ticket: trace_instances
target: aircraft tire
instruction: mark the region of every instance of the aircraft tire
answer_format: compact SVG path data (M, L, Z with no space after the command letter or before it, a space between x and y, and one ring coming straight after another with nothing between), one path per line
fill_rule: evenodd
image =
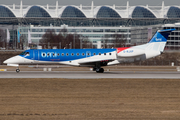
M103 73L104 71L104 69L102 68L97 68L96 71L98 73Z
M20 69L16 69L16 72L19 73L20 71Z
M100 73L103 73L104 71L104 69L102 68L100 68Z

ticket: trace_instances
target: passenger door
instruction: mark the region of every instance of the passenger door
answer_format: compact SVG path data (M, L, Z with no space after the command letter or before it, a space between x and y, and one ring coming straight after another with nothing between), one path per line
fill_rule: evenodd
M39 50L34 50L33 53L34 59L34 63L38 63L39 59Z

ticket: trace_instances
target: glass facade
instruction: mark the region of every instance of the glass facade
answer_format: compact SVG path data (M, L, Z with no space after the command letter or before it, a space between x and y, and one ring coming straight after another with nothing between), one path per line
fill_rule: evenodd
M20 30L22 37L27 38L28 29L31 31L32 42L37 43L41 39L43 34L48 30L53 29L58 34L61 30L63 25L68 26L67 31L72 34L76 33L88 38L88 40L93 42L93 45L99 44L99 42L102 42L105 37L108 37L108 42L111 43L114 34L120 34L128 38L126 43L135 44L142 44L148 41L147 31L148 33L148 27L153 26L152 33L156 32L157 29L163 29L161 25L168 24L180 23L180 6L153 6L128 6L104 6L106 5L100 6L70 6L72 5L64 6L59 6L57 3L55 6L51 5L47 5L42 6L36 5L32 6L16 5L10 6L0 5L0 25L4 29L9 28L10 32L14 32L11 38L11 41L17 41L17 30ZM172 32L167 44L167 46L172 47L171 49L176 46L180 48L180 27L176 27L176 31ZM169 29L173 27L164 27Z
M51 17L44 9L38 6L34 6L30 8L26 15L26 17Z
M180 19L178 18L168 19L160 18L156 19L152 18L145 18L147 19L137 18L128 19L122 18L119 19L115 18L108 19L106 18L102 19L102 18L97 19L85 18L47 18L0 18L0 24L5 25L28 25L43 26L50 26L51 23L54 26L60 26L64 24L69 26L78 27L82 26L83 27L95 26L98 27L129 27L144 26L157 25L162 24L160 25L167 24L173 24L179 22L180 22Z
M131 29L131 44L138 45L144 44L148 42L149 42L149 41L156 32L158 29L162 29L161 26L155 26L157 27L153 26L155 27L151 26L146 26L148 27L135 27ZM149 33L149 37L148 35Z
M113 41L116 34L118 34L122 36L127 39L127 42L131 39L129 38L130 34L130 27L122 28L121 29L118 27L71 27L66 25L62 25L58 27L48 27L42 26L39 27L31 25L32 26L27 27L23 27L23 26L17 29L21 31L21 35L24 36L26 36L26 40L27 40L28 34L28 29L31 33L31 39L33 44L39 44L39 40L40 40L47 30L51 30L55 31L55 34L59 34L59 33L62 29L66 28L69 34L76 34L80 35L81 39L88 39L86 40L91 41L94 46L99 46L100 49L103 42L104 43L105 40L109 42L106 42L110 45L114 43Z
M15 16L9 9L5 7L0 5L0 17L15 17Z
M132 18L156 18L152 12L147 9L143 7L138 7L140 6L136 7L135 8L132 14Z
M148 38L150 33L151 37L155 34L157 30L162 29L173 29L175 28L176 30L171 32L169 36L168 35L168 39L166 45L165 50L180 50L180 24L169 24L165 25L154 26L144 27L135 27L131 28L131 44L138 45L147 43L150 39ZM150 32L149 30L150 28Z
M128 19L124 18L103 18L20 18L12 20L12 18L8 20L9 19L3 19L0 18L0 22L1 24L1 19L3 23L6 23L6 20L8 24L12 24L29 25L31 22L31 25L50 26L51 23L54 26L60 26L64 24L70 26L75 26L73 27L80 26L95 26L99 27L101 26L108 27L106 26L113 27L119 27L123 26L127 27L132 26L145 26L163 24L173 24L179 22L180 22L180 19L178 18L168 19L160 18L156 19L158 18L126 18Z
M86 18L86 16L78 9L74 7L70 6L66 7L62 14L61 18L77 18L75 17L80 18L78 17L82 18Z
M170 33L169 37L168 38L167 44L166 45L166 49L169 50L180 50L180 27L178 23L178 25L174 24L176 25L167 26L165 25L164 24L163 29L171 29L175 28L176 30Z
M180 8L176 7L170 7L169 11L168 9L167 17L170 18L180 18Z
M121 18L119 14L114 10L111 8L104 6L102 6L99 10L97 14L96 18Z
M129 39L127 39L127 44L134 45L147 43L148 39L148 27L154 25L152 36L157 29L162 29L161 25L166 24L171 24L180 22L180 19L177 18L175 19L168 18L164 19L157 19L152 18L146 19L139 18L127 19L122 19L124 18L119 19L113 18L115 19L92 19L86 18L82 19L82 18L78 19L74 18L63 18L65 19L59 18L5 18L0 18L0 22L1 24L9 26L10 24L14 26L16 30L18 26L21 33L21 34L27 38L27 33L29 28L31 32L32 41L35 43L39 43L38 42L42 37L42 36L46 31L50 29L54 29L57 35L60 32L63 27L59 27L62 26L66 23L70 23L74 22L73 26L67 24L68 28L68 32L72 34L76 33L82 35L84 36L82 37L88 37L88 40L93 42L93 45L99 44L99 41L102 41L104 38L105 33L107 38L108 36L110 41L108 42L111 43L111 38L115 33L122 34ZM169 39L167 45L170 49L175 49L175 46L176 47L180 48L180 27L176 27L177 31L172 32L170 38ZM171 27L167 27L163 29L169 29L173 27ZM82 23L82 22L87 24L79 24ZM122 22L123 23L125 24L121 26ZM23 25L20 28L19 25ZM29 26L34 26L30 28L29 27ZM145 29L140 29L140 28L144 28ZM26 26L27 28L24 27Z

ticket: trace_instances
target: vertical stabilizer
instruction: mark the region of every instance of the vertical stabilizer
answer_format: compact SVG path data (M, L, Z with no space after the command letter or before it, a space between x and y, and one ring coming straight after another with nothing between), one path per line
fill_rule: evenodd
M176 29L168 29L164 30L158 30L156 33L149 42L148 44L147 42L146 50L150 50L162 52L164 51L164 48L166 44L168 37L171 32L175 30Z
M166 44L168 37L171 32L175 30L176 29L168 29L164 30L158 30L154 36L153 36L149 42L149 43L143 45L135 46L135 47L146 50L147 51L156 51L162 53L164 50L164 48Z

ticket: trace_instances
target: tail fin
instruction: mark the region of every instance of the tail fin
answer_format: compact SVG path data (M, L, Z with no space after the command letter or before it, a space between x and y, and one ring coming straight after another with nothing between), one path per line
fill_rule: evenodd
M166 29L164 30L158 30L156 33L149 42L148 44L147 42L147 45L146 50L150 50L163 52L164 50L164 48L166 44L169 34L173 31L177 29Z

